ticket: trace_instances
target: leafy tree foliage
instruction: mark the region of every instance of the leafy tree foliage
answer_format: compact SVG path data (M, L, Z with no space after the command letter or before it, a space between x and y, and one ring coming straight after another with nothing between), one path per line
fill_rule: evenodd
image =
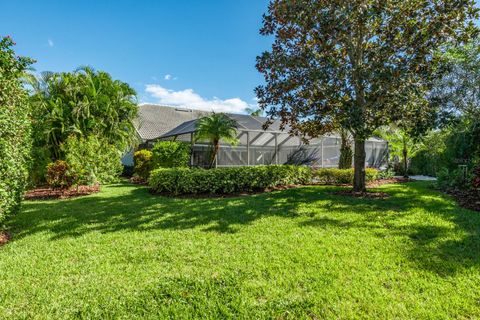
M13 214L18 210L26 183L28 168L29 153L31 144L30 135L30 108L28 102L28 96L21 84L21 78L28 66L34 61L28 58L16 56L13 49L14 43L10 37L0 38L0 160L0 225L8 215Z
M164 168L173 167L187 167L189 164L191 152L191 148L190 144L184 142L178 141L159 141L155 143L152 149L152 154L153 168L166 167Z
M52 160L60 159L63 157L61 145L72 135L80 138L94 135L104 140L109 144L115 146L118 151L123 152L135 142L136 136L133 123L138 111L135 98L136 92L127 84L118 80L113 80L108 73L101 71L96 71L89 67L82 67L72 73L58 73L44 72L40 79L31 79L33 91L32 101L35 107L34 121L35 144L38 148L45 148Z
M197 123L195 137L195 141L204 140L210 142L212 146L210 167L214 167L215 165L221 139L222 140L230 144L235 145L238 143L237 134L237 122L223 113L214 113L209 116L204 117L199 119Z
M355 144L355 167L354 190L365 191L365 141L379 127L408 118L420 123L430 119L433 111L428 104L416 105L408 102L412 97L421 98L429 88L437 63L435 52L447 42L466 42L476 30L472 20L478 16L474 0L444 1L411 0L407 1L385 0L367 0L339 1L321 0L309 1L271 0L260 34L276 37L271 49L258 57L256 67L265 76L266 84L256 88L260 106L265 109L271 118L279 117L285 127L288 123L292 132L309 137L317 136L340 126L352 133Z
M402 167L401 169L403 173L404 177L408 177L409 166L411 162L412 157L421 149L421 143L413 138L410 134L401 128L393 125L392 126L379 129L378 133L381 137L389 142L389 154L391 158L399 157L397 159L401 159Z
M455 46L450 48L441 56L439 72L439 77L430 95L431 100L442 107L444 112L448 115L453 113L457 117L464 115L472 117L476 117L480 116L480 92L479 88L480 78L480 38L476 38L466 45Z
M116 147L108 142L106 138L99 138L96 136L90 135L86 137L78 137L72 134L62 145L62 151L65 155L65 160L68 164L71 172L77 177L76 183L82 185L93 185L99 183L101 184L114 182L121 173L123 168L120 158L120 154Z

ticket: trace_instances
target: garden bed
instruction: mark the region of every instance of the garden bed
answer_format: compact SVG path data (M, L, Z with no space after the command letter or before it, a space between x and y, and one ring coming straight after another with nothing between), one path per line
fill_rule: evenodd
M25 200L34 200L57 199L62 199L83 196L92 194L100 191L100 185L95 185L93 186L80 186L68 189L57 189L48 187L42 188L38 188L27 191L25 195Z
M5 244L9 241L10 241L11 237L11 234L8 232L4 231L0 231L0 246L4 245Z
M452 196L458 203L461 206L468 209L480 212L480 190L449 190L445 192Z

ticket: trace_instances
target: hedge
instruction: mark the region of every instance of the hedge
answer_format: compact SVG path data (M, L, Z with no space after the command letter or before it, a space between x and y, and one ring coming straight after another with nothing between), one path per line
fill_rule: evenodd
M313 180L318 183L325 184L349 184L353 183L354 175L354 168L347 169L327 168L322 168L320 169L316 169L313 173ZM379 170L372 168L366 168L366 181L369 182L378 179L379 175Z
M2 64L0 60L0 171L0 227L7 216L17 213L27 181L30 150L31 142L28 97L25 91L23 90L19 81L15 79L7 79L1 74L2 68Z
M271 165L269 166L234 167L210 169L211 170L196 168L162 168L153 170L150 175L149 185L154 192L161 193L167 193L176 195L183 194L232 194L242 192L264 190L265 188L295 184L306 184L311 182L312 174L312 169L305 166L283 165Z

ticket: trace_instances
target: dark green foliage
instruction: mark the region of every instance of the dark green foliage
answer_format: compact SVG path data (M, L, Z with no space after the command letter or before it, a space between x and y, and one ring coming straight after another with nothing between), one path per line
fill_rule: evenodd
M431 87L437 64L435 53L448 42L461 43L469 40L476 31L474 21L478 15L474 0L456 1L432 1L414 0L410 1L376 0L348 1L312 0L270 0L260 33L274 38L271 50L262 53L257 59L256 69L265 77L265 84L256 88L259 105L272 118L279 118L283 125L288 125L292 132L314 137L341 127L349 131L355 143L355 175L354 190L365 191L365 140L370 137L377 128L395 122L413 122L416 130L428 125L434 117L436 106L425 103L425 94Z
M152 164L153 168L157 168L186 167L189 165L191 150L190 144L184 142L176 141L159 141L155 143L152 149Z
M438 172L437 177L436 186L441 189L447 190L452 189L467 189L471 187L471 178L468 174L468 170L466 173L463 169L459 168L452 170L445 168L443 168Z
M14 44L10 37L0 38L0 227L7 216L16 213L19 207L27 179L28 169L28 163L31 145L30 130L31 125L29 116L30 114L30 108L27 94L22 87L20 80L25 70L32 62L30 59L16 56L12 48Z
M475 164L476 159L480 159L480 122L475 119L469 119L466 117L461 122L452 124L448 127L444 128L440 131L434 132L426 136L423 140L423 146L412 160L411 168L411 172L415 174L423 174L437 176L442 169L452 172L457 169L459 165L467 165L470 170Z
M313 171L313 177L315 182L323 184L349 184L353 183L354 175L354 168L347 169L327 168L321 168ZM379 176L379 170L372 168L365 168L366 177L366 181L368 182L376 180Z
M69 188L74 185L77 181L77 177L72 171L69 165L64 160L58 160L54 162L47 165L46 172L46 181L49 186L53 188Z
M78 176L78 184L84 185L103 184L110 183L116 180L121 174L123 167L121 163L119 152L115 146L108 143L106 139L98 138L94 136L89 136L85 138L79 138L71 135L62 146L62 150L65 155L65 159L70 167L72 172Z
M152 169L152 153L151 151L146 149L141 149L143 150L136 151L134 154L134 174L135 174L143 179L148 179L150 172Z
M394 177L396 172L391 169L386 169L388 170L379 171L378 174L377 178L380 179L390 179Z
M341 169L348 169L352 167L353 155L352 146L347 134L342 132L341 136L341 140L340 155L338 168Z
M211 169L209 170L195 168L191 169L187 168L157 169L152 171L150 175L149 184L153 191L160 193L181 194L232 194L241 192L262 190L271 187L295 184L306 184L311 182L312 171L310 167L289 165L271 165L267 166L235 167Z

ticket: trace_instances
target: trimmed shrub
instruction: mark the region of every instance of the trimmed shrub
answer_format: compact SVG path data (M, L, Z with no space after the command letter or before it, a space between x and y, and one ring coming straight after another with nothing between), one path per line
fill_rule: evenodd
M58 160L54 162L47 165L46 172L46 180L48 185L53 188L70 188L76 181L76 177L70 170L70 168L66 161Z
M89 136L86 138L78 138L74 136L70 136L62 146L62 149L65 155L65 161L69 164L71 171L78 176L78 184L87 185L91 185L99 183L104 184L116 181L122 172L123 168L121 161L121 155L115 146L109 144L107 140L98 138L94 136Z
M379 171L377 177L379 179L390 179L394 177L395 175L395 171L392 169L385 169L387 170Z
M236 167L220 168L207 170L198 168L162 168L153 170L150 175L149 185L154 191L159 193L182 194L232 194L240 192L263 190L267 188L295 184L306 184L311 182L312 174L312 169L305 166L281 165L270 165L268 166Z
M153 168L162 168L183 167L187 167L189 164L191 150L189 144L184 142L174 141L159 141L153 146L152 151L152 156Z
M353 183L354 175L354 168L347 169L327 168L321 168L313 171L313 176L315 181L322 184L349 184ZM379 170L372 168L366 168L366 181L368 182L373 181L377 179L379 175Z
M7 216L14 214L18 211L27 180L31 142L31 136L30 107L28 101L28 96L19 79L23 76L23 72L32 61L29 59L17 56L12 48L14 44L11 38L7 37L4 38L0 37L0 160L0 227Z
M136 151L134 154L134 174L138 176L143 179L147 180L149 176L150 172L152 168L152 153L150 150L144 149L142 150Z

